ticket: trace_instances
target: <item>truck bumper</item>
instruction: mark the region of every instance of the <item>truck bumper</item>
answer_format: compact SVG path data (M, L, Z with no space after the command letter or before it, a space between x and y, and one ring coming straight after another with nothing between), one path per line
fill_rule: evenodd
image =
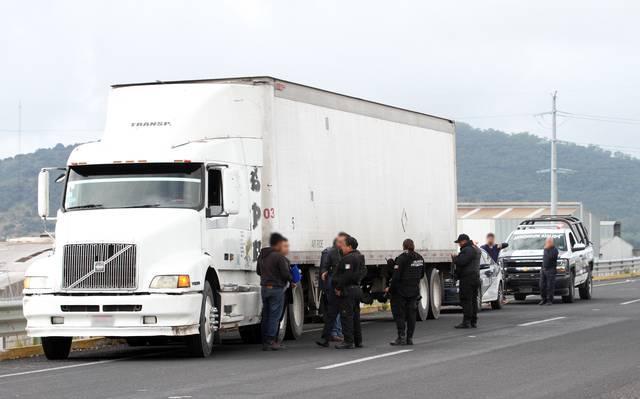
M85 337L96 336L121 337L150 336L182 336L198 334L202 294L197 292L178 295L159 294L137 295L96 296L32 295L24 297L23 309L27 324L26 330L29 336L35 337L56 336L81 336ZM151 316L144 323L145 316ZM54 318L60 324L53 324Z
M517 277L512 277L508 276L506 279L506 294L515 294L538 295L540 294L540 278L538 273L532 276L524 276L520 275ZM570 280L569 275L556 275L554 296L564 296L569 294L569 286Z

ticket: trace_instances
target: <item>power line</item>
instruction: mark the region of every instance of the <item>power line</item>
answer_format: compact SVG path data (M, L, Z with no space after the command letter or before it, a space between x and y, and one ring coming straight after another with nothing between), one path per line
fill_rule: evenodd
M595 121L633 125L636 125L640 124L640 120L628 118L623 118L603 116L594 115L582 114L571 113L563 111L558 111L559 116L575 119Z

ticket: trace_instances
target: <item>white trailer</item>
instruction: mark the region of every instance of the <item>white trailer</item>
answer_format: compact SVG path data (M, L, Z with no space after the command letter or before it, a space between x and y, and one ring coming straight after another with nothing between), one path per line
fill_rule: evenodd
M65 189L61 208L56 212L55 253L31 266L26 274L24 305L28 334L42 338L45 353L51 358L67 357L72 336L118 336L137 344L151 337L183 337L196 355L208 356L220 331L238 330L246 341L259 340L260 302L259 279L255 272L257 254L275 230L290 238L292 263L302 266L304 280L295 290L281 330L296 338L302 333L304 319L319 314L318 266L321 252L342 229L355 236L372 272L400 252L403 238L411 237L429 265L428 277L423 281L419 317L438 317L442 294L441 270L448 270L456 228L456 182L454 125L453 121L268 77L241 78L115 85L110 93L104 139L76 147L63 170ZM49 219L49 176L54 168L43 169L39 179L39 215ZM383 273L369 275L366 291L375 297L385 285Z

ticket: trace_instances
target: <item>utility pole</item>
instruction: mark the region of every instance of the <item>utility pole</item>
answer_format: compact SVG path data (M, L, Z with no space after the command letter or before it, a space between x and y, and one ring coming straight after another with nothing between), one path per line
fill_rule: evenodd
M551 110L552 119L551 152L550 179L550 211L551 215L557 215L558 190L557 183L557 174L558 170L557 165L557 149L556 126L556 120L557 112L556 103L557 91L554 91L552 98L552 112Z

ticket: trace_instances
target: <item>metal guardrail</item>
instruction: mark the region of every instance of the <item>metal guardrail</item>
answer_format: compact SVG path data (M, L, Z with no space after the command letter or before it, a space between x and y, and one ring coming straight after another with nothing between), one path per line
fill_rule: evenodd
M594 276L611 276L621 274L640 273L640 257L636 257L634 258L612 260L601 260L595 262L594 269Z
M0 352L7 349L7 337L13 336L18 337L23 337L26 333L26 320L23 314L22 305L22 299L15 299L8 301L0 301Z

